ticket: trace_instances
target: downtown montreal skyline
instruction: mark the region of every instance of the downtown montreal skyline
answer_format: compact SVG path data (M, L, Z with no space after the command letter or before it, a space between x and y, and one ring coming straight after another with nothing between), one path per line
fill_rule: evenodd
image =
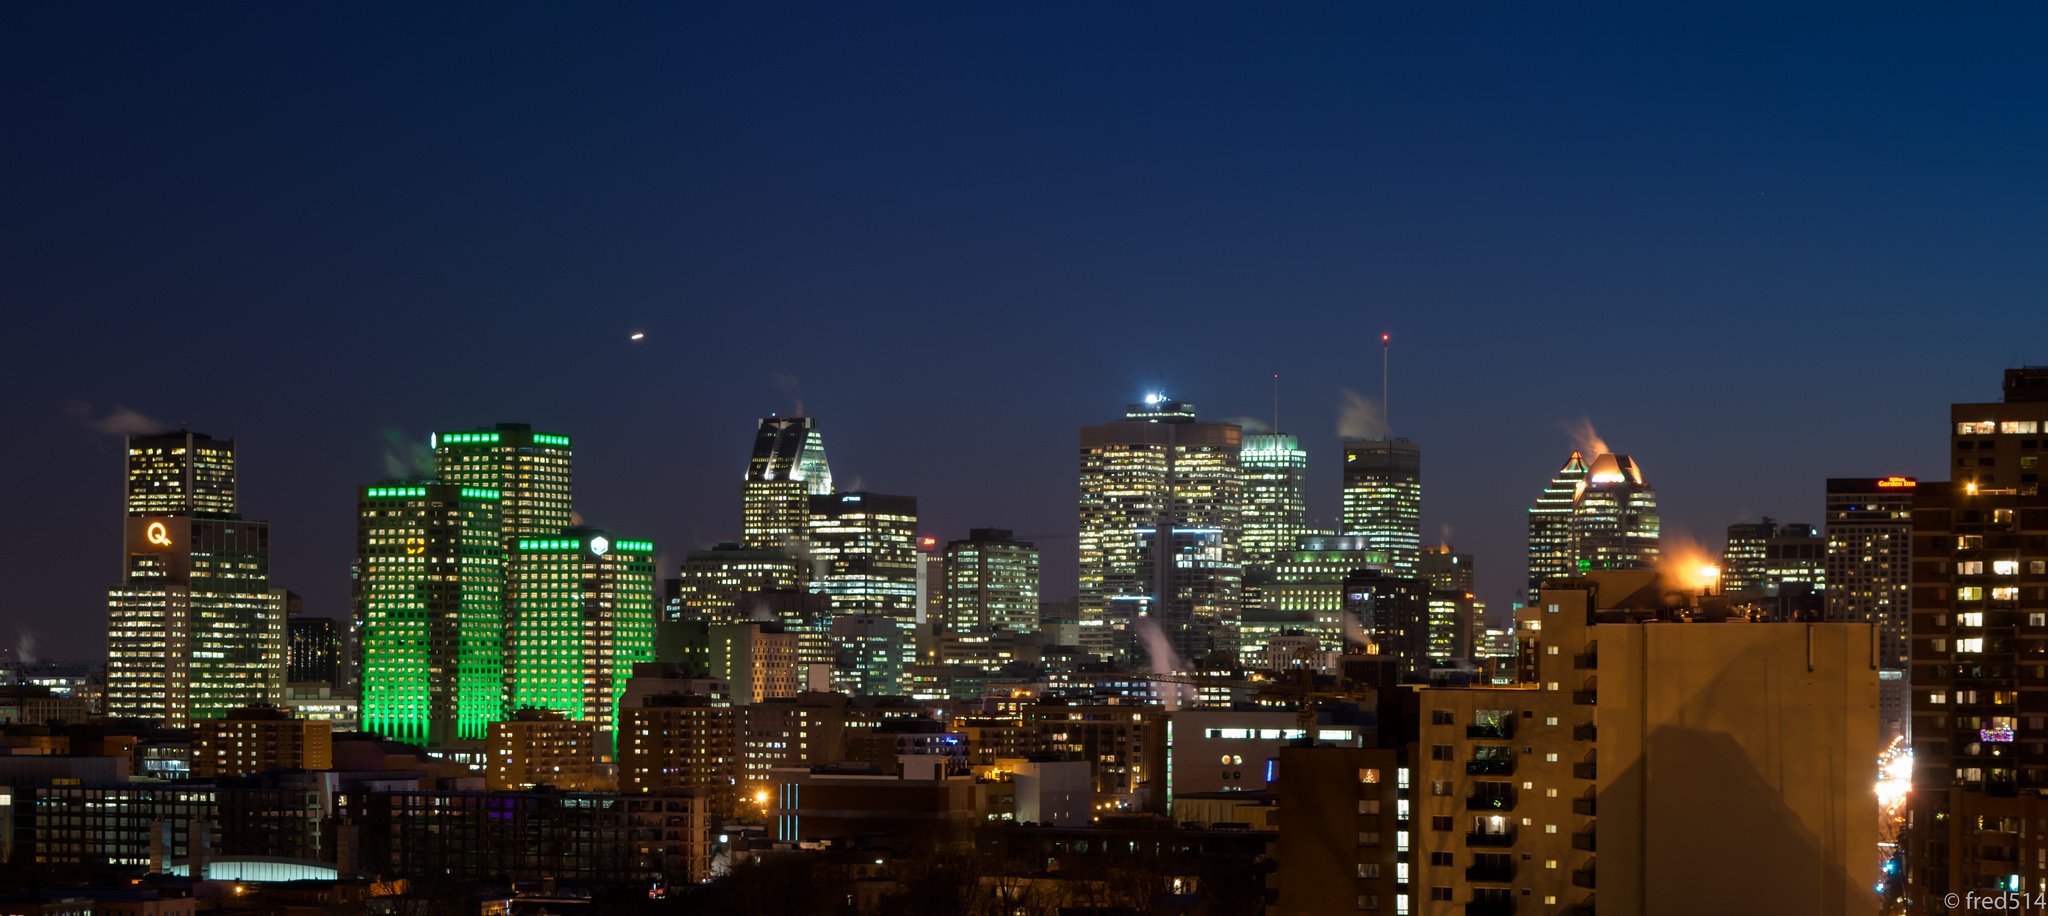
M2048 613L2048 214L2046 8L1426 4L899 6L855 4L279 5L0 6L0 175L0 457L14 514L0 547L0 912L143 906L154 912L622 912L1508 916L2048 912Z

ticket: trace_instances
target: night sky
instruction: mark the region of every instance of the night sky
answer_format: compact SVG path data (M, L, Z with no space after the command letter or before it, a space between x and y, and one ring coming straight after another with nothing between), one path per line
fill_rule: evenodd
M355 486L411 466L431 430L521 420L576 437L578 509L588 522L659 541L669 568L684 550L738 535L738 489L757 416L802 410L819 417L841 483L919 497L930 533L1007 526L1042 543L1049 598L1073 594L1077 432L1153 388L1196 404L1205 419L1271 415L1271 374L1282 374L1281 424L1310 447L1314 521L1334 523L1344 389L1379 396L1379 332L1393 333L1392 429L1424 446L1425 536L1476 554L1484 599L1503 608L1523 578L1524 509L1569 450L1580 418L1642 463L1665 507L1666 529L1718 548L1724 525L1765 515L1818 523L1825 476L1944 473L1946 404L1996 398L2002 368L2048 361L2048 74L2038 54L2048 10L2021 5L1655 10L1651 4L970 5L500 6L11 3L0 8L0 280L10 521L0 527L0 643L63 659L103 655L106 593L120 569L121 430L157 421L239 439L244 516L272 521L275 583L306 595L310 613L345 616Z

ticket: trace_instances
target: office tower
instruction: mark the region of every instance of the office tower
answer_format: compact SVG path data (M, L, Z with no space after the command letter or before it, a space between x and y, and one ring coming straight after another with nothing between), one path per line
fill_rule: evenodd
M333 747L332 722L298 719L285 710L264 704L233 709L220 718L194 723L192 741L192 778L201 780L245 776L273 770L326 770L332 767Z
M946 586L945 553L939 546L938 538L931 535L920 535L918 540L917 591L916 607L918 608L917 623L940 622L946 620L945 607ZM928 627L925 632L933 632Z
M126 507L128 516L198 516L231 517L237 515L236 476L236 449L234 439L218 440L204 434L181 430L175 433L131 436L128 441Z
M917 502L913 497L853 492L809 497L810 591L828 596L833 614L863 614L893 617L907 626L915 621L918 565Z
M807 538L810 519L810 497L833 494L832 476L815 418L771 416L760 421L743 487L743 545L750 549L789 551L800 549Z
M1528 594L1535 594L1545 579L1577 576L1576 553L1571 534L1573 509L1576 496L1585 480L1587 468L1579 451L1573 451L1565 463L1540 493L1528 516L1528 561L1529 571Z
M498 492L503 503L501 510L502 540L548 536L572 525L573 452L569 436L535 432L528 424L500 423L494 427L434 434L431 440L436 462L436 478L442 482Z
M1124 419L1080 430L1079 513L1079 621L1083 648L1098 655L1133 651L1129 627L1142 615L1186 620L1197 617L1186 596L1159 593L1155 557L1174 555L1172 550L1153 551L1147 532L1177 529L1213 531L1214 617L1227 626L1235 626L1242 575L1240 551L1241 499L1241 429L1233 424L1196 422L1193 406L1151 394L1144 403L1128 405Z
M1431 589L1426 598L1426 657L1431 660L1427 665L1441 673L1443 669L1463 670L1459 664L1476 659L1476 641L1480 622L1483 616L1483 604L1475 600L1472 592Z
M1415 760L1413 912L1419 916L1592 910L1644 914L1706 914L1724 911L1725 899L1708 891L1734 876L1782 896L1769 909L1789 913L1875 913L1870 882L1879 876L1876 796L1870 789L1877 731L1870 628L1855 625L1714 623L1710 607L1671 607L1654 571L1597 572L1543 591L1518 616L1525 668L1513 686L1442 687L1419 691L1422 732Z
M240 519L235 501L235 448L233 440L217 440L195 432L129 438L123 571L120 583L109 592L109 654L107 670L107 712L114 716L155 718L174 728L188 727L194 720L215 718L248 703L279 703L283 698L286 658L284 593L270 587L268 524Z
M908 693L908 671L917 659L911 631L898 618L870 615L837 615L831 620L828 631L833 648L832 683L833 690L853 696L898 696Z
M617 705L635 664L653 661L656 608L654 546L650 541L615 538L600 530L580 527L563 530L550 537L517 539L506 562L504 633L504 692L507 711L529 708L553 710L570 719L591 722L602 733L615 729Z
M1347 603L1346 581L1355 573L1387 570L1390 565L1386 551L1370 547L1364 537L1312 535L1300 538L1292 551L1274 566L1264 602L1267 612L1296 618L1304 631L1315 635L1324 651L1365 651L1365 632L1354 617L1347 626L1345 611ZM1244 651L1256 651L1256 647L1246 646Z
M1908 666L1908 628L1910 609L1910 573L1913 497L1919 483L1912 477L1893 476L1882 478L1829 478L1827 484L1825 577L1828 621L1878 624L1881 636L1881 666L1886 669L1903 672Z
M1545 579L1577 576L1589 571L1655 568L1660 557L1660 523L1653 489L1647 482L1639 465L1628 455L1600 454L1587 464L1576 451L1545 488L1530 512L1530 573L1532 593Z
M1151 578L1144 602L1118 605L1135 609L1135 615L1156 620L1178 661L1198 662L1215 652L1231 657L1240 651L1241 604L1240 599L1241 567L1230 561L1226 532L1221 528L1163 525L1138 529L1141 562ZM1145 647L1155 668L1167 662L1148 641ZM1128 626L1139 626L1127 619Z
M806 575L798 558L777 550L743 548L735 543L720 543L711 549L689 551L682 561L677 582L679 611L685 618L721 623L749 620L755 615L753 595L762 592L800 589Z
M1241 548L1245 567L1266 567L1278 562L1293 550L1299 538L1308 534L1304 486L1308 457L1293 434L1244 434L1240 454L1243 500Z
M385 481L358 489L358 556L353 584L355 623L360 638L363 729L398 740L432 745L485 738L488 724L502 718L504 695L504 549L499 490L431 481Z
M1432 590L1461 593L1474 591L1475 575L1471 554L1454 553L1449 544L1426 548L1421 554L1419 574L1429 585Z
M1036 632L1039 621L1039 552L1033 543L1017 540L1009 529L971 528L968 539L948 542L944 553L943 602L945 625L952 630L979 629Z
M1398 659L1398 675L1407 680L1425 680L1431 668L1432 624L1429 602L1430 590L1424 581L1383 571L1367 569L1353 572L1344 580L1347 626L1353 621L1372 639L1371 651Z
M341 649L338 622L330 618L287 615L287 668L286 679L288 683L320 683L337 686L341 670Z
M1343 534L1364 536L1370 546L1387 552L1394 571L1410 575L1418 568L1420 552L1421 459L1419 445L1405 439L1349 440L1344 443L1342 518Z
M1729 527L1720 569L1721 589L1728 593L1747 593L1775 597L1785 592L1785 584L1790 582L1818 595L1824 582L1825 543L1817 529L1804 523L1780 524L1766 516L1761 522L1736 524Z
M2039 816L2040 793L2048 787L2048 717L2037 701L2048 682L2048 600L2048 502L2039 489L2040 466L2048 444L2048 366L2006 370L2002 402L1953 404L1950 419L1952 482L1918 482L1911 512L1911 738L1915 761L1906 838L1909 888L1915 899L1935 900L1952 891L2014 886L2030 890L2046 875L2032 856L2016 856L2014 826Z

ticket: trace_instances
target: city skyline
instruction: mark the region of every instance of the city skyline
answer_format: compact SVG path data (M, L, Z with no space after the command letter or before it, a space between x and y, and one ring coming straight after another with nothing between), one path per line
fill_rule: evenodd
M1051 599L1073 579L1071 433L1153 389L1200 405L1206 418L1272 417L1276 371L1281 425L1307 450L1309 523L1335 528L1340 431L1380 389L1375 337L1391 332L1394 432L1429 449L1421 539L1473 554L1481 595L1498 615L1519 586L1527 501L1571 447L1581 418L1654 473L1666 534L1713 548L1728 524L1770 517L1818 522L1828 477L1947 477L1943 452L1919 435L1955 401L1984 397L1986 372L2040 362L2036 205L2048 193L2023 116L2044 87L2014 29L1943 15L1875 17L1848 31L1817 11L1774 12L1770 30L1696 13L1503 11L1475 22L1444 10L1294 11L1255 25L1193 15L1166 24L1133 11L911 17L832 10L801 22L732 10L590 20L574 48L555 44L558 23L531 11L477 23L429 15L413 31L311 11L135 11L108 21L30 7L8 11L21 79L7 86L36 142L0 152L29 182L5 233L17 342L0 421L40 446L14 453L28 524L0 535L0 573L26 584L0 600L0 643L46 657L95 658L117 519L121 436L153 419L241 442L243 512L273 524L273 582L304 595L308 614L345 615L353 486L421 470L429 432L516 420L577 437L584 514L662 545L665 574L691 549L737 538L737 484L754 424L769 411L819 417L845 487L918 496L926 532L948 540L991 525L1039 542ZM1961 304L2000 335L1933 334L1907 345L1902 330ZM1079 26L1100 30L1057 65L1036 53ZM999 450L939 418L1002 424ZM216 354L232 371L173 369L179 354ZM556 77L530 69L542 50L567 62ZM152 168L108 169L108 149ZM1957 55L1971 67L1899 67Z

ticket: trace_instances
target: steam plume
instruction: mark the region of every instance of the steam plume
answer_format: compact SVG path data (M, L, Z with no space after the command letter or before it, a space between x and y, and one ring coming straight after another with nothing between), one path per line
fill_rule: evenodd
M795 404L795 416L806 416L800 382L792 372L778 370L770 372L770 379L775 386L789 395Z
M1154 674L1174 674L1180 667L1180 662L1162 628L1155 619L1147 617L1136 620L1132 626L1147 651L1151 669ZM1163 688L1162 701L1167 711L1178 709L1184 695L1192 699L1193 691L1189 685L1160 683L1155 686Z
M1345 439L1361 440L1386 438L1388 429L1380 405L1350 389L1343 389L1337 431L1339 436Z
M1589 418L1583 416L1576 421L1565 421L1561 425L1573 438L1575 448L1579 450L1588 462L1599 455L1612 453L1609 447L1599 436Z
M110 435L145 435L164 432L170 429L169 425L121 405L116 405L107 413L101 416L91 403L80 400L65 401L64 411L73 421L94 432Z
M1265 434L1273 431L1269 423L1256 417L1250 416L1238 416L1225 419L1223 423L1240 426L1245 434Z
M387 477L396 478L431 475L434 470L433 451L427 444L397 428L386 428L383 432L385 443L383 459Z

